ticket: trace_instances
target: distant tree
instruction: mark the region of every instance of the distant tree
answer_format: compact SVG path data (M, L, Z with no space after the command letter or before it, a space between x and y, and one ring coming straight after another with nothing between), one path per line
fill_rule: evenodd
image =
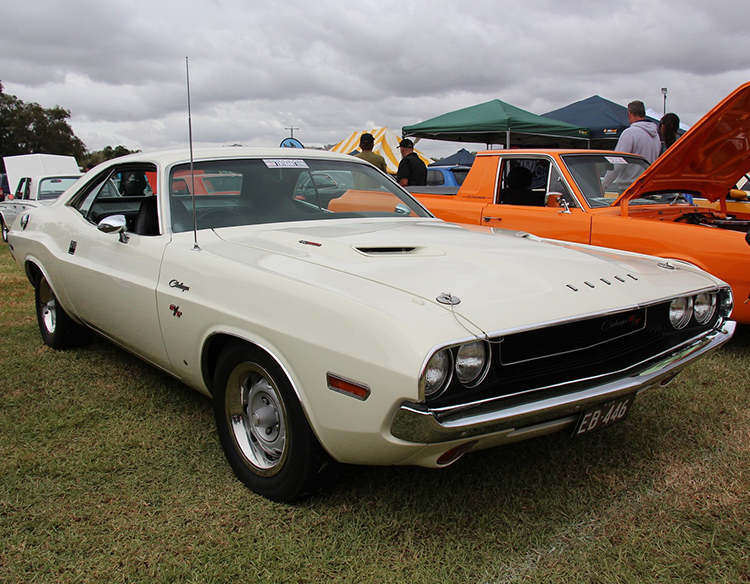
M52 108L44 108L37 103L26 103L14 96L4 92L2 82L0 82L0 156L6 156L35 153L43 153L74 156L79 163L86 154L86 146L74 133L67 121L71 112L57 105Z
M83 159L81 163L82 168L89 168L97 165L105 161L122 156L139 152L139 150L130 150L121 145L115 147L107 146L101 150L88 153Z

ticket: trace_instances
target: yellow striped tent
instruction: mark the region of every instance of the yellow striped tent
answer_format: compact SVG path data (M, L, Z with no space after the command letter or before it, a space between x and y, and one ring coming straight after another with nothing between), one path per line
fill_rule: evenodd
M374 146L373 151L383 156L387 165L387 169L390 174L396 174L401 157L398 149L398 145L401 139L397 133L385 127L367 130L355 131L349 136L334 146L331 150L335 152L347 154L353 154L359 152L359 144L360 138L363 133L368 132L372 134L374 138ZM415 149L415 151L427 166L433 161Z

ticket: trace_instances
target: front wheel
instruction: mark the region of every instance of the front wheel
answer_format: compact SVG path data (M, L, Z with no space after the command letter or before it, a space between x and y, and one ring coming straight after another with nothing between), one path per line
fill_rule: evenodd
M332 469L333 462L321 447L310 427L291 384L278 364L262 352L243 343L235 342L225 348L218 361L213 394L214 414L222 446L228 461L239 480L257 493L275 501L290 502L316 490Z
M35 288L35 299L37 319L41 335L45 344L53 349L60 350L84 344L91 339L91 331L73 321L58 302L57 298L45 277L40 274L37 280Z
M1 216L0 218L0 229L2 233L2 238L3 242L7 243L8 241L8 237L9 229L6 224L3 218Z

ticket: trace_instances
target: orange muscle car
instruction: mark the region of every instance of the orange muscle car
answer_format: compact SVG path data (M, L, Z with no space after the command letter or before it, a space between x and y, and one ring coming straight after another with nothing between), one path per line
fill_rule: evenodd
M750 82L735 90L708 113L650 167L644 159L630 154L608 151L580 150L507 150L480 152L463 184L458 190L417 187L409 190L434 214L448 221L530 232L541 237L571 241L643 253L693 263L731 284L735 299L733 318L742 323L750 323L750 246L745 238L750 222L750 214L733 214L727 207L727 194L750 168ZM715 202L715 208L697 206L688 202L685 194ZM608 285L597 281L591 285Z

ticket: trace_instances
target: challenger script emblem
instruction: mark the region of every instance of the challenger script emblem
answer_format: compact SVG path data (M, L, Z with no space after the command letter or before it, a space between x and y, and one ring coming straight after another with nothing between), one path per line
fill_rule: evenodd
M182 283L175 279L174 279L169 282L169 286L172 288L176 288L181 290L182 292L189 291L190 288Z

